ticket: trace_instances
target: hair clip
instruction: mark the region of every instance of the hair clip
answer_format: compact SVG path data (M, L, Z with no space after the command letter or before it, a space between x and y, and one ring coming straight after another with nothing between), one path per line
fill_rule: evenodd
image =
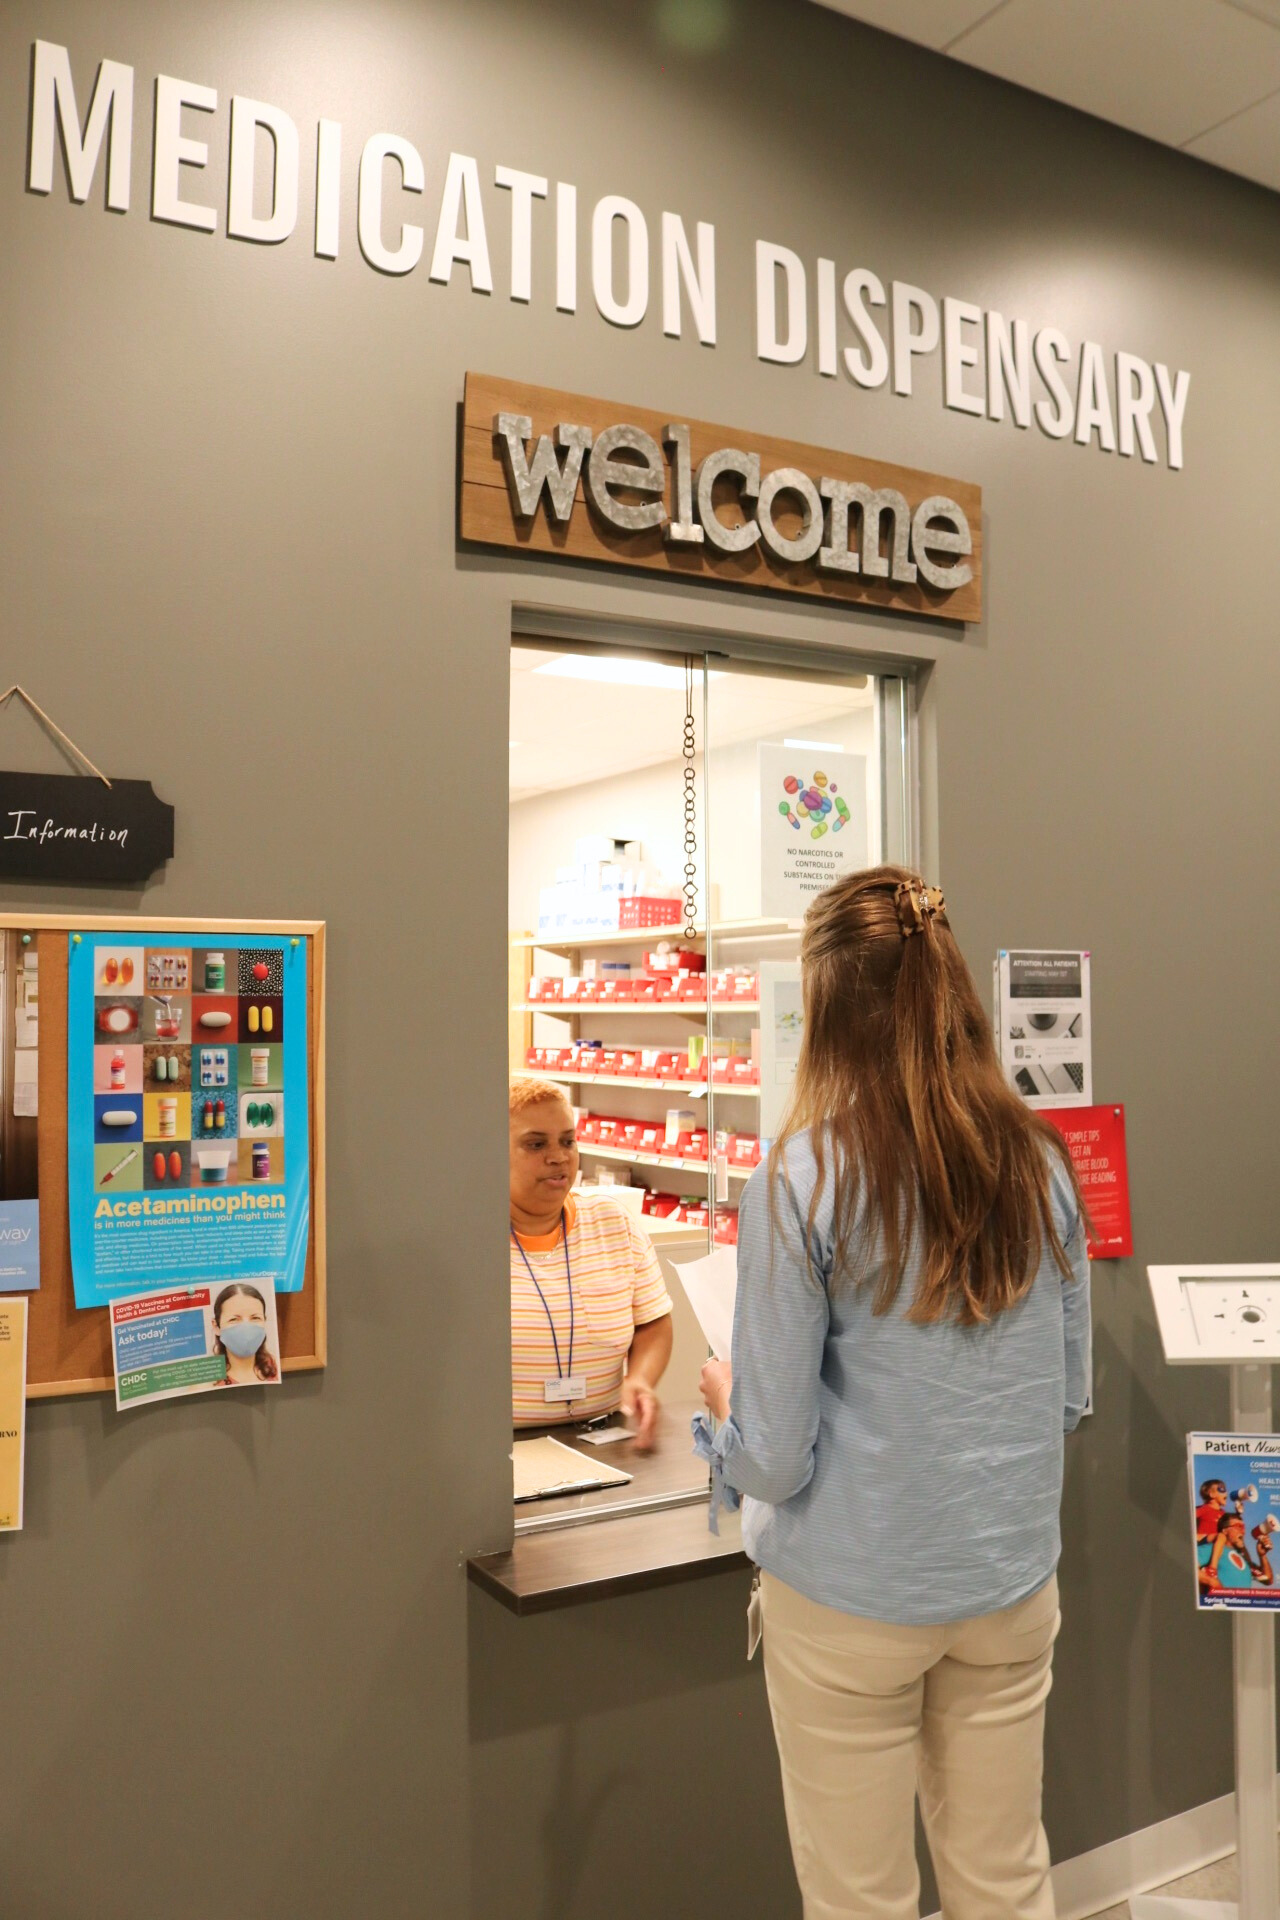
M911 882L901 882L895 889L894 902L901 933L905 939L916 933L923 933L928 923L939 913L945 913L945 901L941 889Z

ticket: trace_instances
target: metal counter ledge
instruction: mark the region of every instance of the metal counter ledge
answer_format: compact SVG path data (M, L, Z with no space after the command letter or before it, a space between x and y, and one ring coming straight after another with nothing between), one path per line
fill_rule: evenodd
M511 1549L468 1559L468 1578L520 1616L560 1608L612 1595L698 1579L747 1567L737 1515L721 1514L719 1538L708 1531L706 1471L692 1452L689 1424L695 1405L676 1404L662 1408L654 1453L641 1455L627 1440L595 1448L580 1443L580 1425L518 1430L516 1440L547 1432L584 1454L633 1475L630 1485L522 1503L516 1508L516 1524L534 1522L536 1530L518 1531ZM671 1502L630 1511L636 1501ZM535 1523L555 1519L554 1527Z

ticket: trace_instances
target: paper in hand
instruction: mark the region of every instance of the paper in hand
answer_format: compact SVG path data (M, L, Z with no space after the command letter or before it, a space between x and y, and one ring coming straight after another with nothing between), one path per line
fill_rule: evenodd
M733 1323L737 1286L736 1250L731 1247L719 1247L707 1256L685 1263L672 1263L709 1345L718 1360L728 1361L731 1357Z

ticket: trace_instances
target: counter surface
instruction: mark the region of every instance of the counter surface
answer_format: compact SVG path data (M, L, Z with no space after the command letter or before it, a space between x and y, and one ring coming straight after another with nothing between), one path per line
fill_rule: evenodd
M632 1474L631 1483L594 1492L520 1503L516 1510L517 1521L558 1515L562 1525L517 1534L511 1549L469 1559L468 1576L517 1614L548 1610L627 1591L690 1580L747 1566L737 1515L722 1514L720 1536L709 1532L707 1478L704 1464L693 1454L689 1423L695 1406L679 1404L662 1409L654 1453L640 1454L628 1440L596 1448L580 1444L581 1425L518 1429L515 1439L550 1433L584 1454ZM687 1503L632 1512L636 1501L676 1497L687 1493Z

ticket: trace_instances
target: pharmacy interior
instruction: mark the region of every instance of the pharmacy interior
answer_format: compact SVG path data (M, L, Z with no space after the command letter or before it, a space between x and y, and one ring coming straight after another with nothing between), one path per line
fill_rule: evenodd
M665 647L565 644L525 634L511 648L509 905L510 1061L512 1079L560 1086L574 1112L582 1193L625 1207L654 1245L673 1305L674 1348L662 1382L661 1466L649 1462L639 1486L630 1448L600 1449L595 1458L627 1468L632 1478L584 1495L518 1499L516 1531L633 1509L653 1498L706 1500L706 1470L689 1455L688 1424L708 1343L681 1275L684 1264L737 1241L739 1197L778 1123L797 1058L802 1022L798 946L806 903L845 872L906 854L911 841L911 681L902 673L871 672L849 659L759 648L747 659L690 634L664 633Z

